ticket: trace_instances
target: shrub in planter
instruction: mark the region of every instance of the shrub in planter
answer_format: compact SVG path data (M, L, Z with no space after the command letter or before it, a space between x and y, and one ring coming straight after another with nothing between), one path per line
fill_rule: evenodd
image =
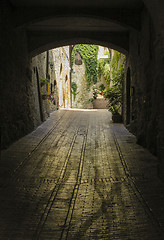
M108 107L109 110L112 114L112 118L113 122L122 122L122 117L119 112L120 112L122 101L121 86L118 84L116 84L111 87L104 90L104 92L105 98L109 100Z
M101 96L102 94L103 96L103 90L104 92L105 88L104 84L100 84L99 88Z

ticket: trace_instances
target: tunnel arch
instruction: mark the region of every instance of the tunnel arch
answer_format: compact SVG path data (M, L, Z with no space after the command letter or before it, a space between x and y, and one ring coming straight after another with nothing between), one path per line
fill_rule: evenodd
M129 32L131 28L128 24L123 23L120 19L115 19L111 20L101 16L96 16L81 14L80 16L74 15L67 15L65 16L56 16L52 18L47 18L34 23L30 24L26 27L28 42L28 47L30 55L34 56L46 50L58 47L67 45L84 43L85 44L95 44L107 46L114 49L124 53L124 54L128 52L129 46Z
M48 43L43 45L38 46L34 49L32 49L29 51L29 55L30 57L34 57L39 54L46 51L51 49L56 48L63 46L73 45L80 44L89 44L98 45L110 48L118 51L126 55L127 55L128 51L128 45L126 49L113 43L100 40L91 39L85 38L74 38L72 39L68 39L51 42Z

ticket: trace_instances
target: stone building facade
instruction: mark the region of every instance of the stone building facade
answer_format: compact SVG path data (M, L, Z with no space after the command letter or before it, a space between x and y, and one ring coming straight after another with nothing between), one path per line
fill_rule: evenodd
M54 68L56 79L58 92L59 104L58 102L59 107L64 108L70 108L71 106L71 99L70 80L70 46L66 46L58 48L52 50L54 58L53 57L54 63Z
M77 64L76 57L73 64L71 74L71 82L76 84L77 85L77 89L75 97L72 94L72 108L78 108L85 109L89 107L89 91L88 84L86 79L85 68L85 64L79 53L80 61L79 59Z
M45 121L52 111L57 110L58 106L58 93L56 83L56 79L54 65L54 54L53 50L49 50L40 54L33 58L31 63L32 67L32 82L33 90L34 114L33 112L34 120L34 125L35 127L39 125L42 121Z
M50 50L42 53L34 57L31 62L32 72L32 86L33 94L32 99L34 104L33 111L33 117L34 127L36 127L44 121L49 117L50 113L56 110L60 107L61 108L69 108L71 103L70 100L70 67L69 46L65 46L67 47L62 47Z
M125 74L124 89L124 106L123 110L124 122L130 131L132 131L137 137L138 141L142 146L147 147L152 153L157 154L158 149L156 144L159 144L159 141L164 141L161 138L161 133L159 133L159 129L163 129L162 121L158 119L162 119L162 113L160 107L163 101L156 101L160 94L164 86L164 82L162 85L161 82L161 71L159 68L161 65L160 61L161 57L158 55L157 50L161 45L156 38L156 33L154 27L154 25L148 12L144 11L142 15L142 28L141 33L133 32L130 36L130 49L127 61ZM158 87L160 83L161 89ZM161 53L163 51L161 47ZM162 135L164 136L164 131Z

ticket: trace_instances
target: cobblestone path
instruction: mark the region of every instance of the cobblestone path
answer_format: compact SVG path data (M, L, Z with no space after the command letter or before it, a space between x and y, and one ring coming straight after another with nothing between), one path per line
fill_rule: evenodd
M122 124L112 124L110 119L111 115L107 110L79 111L71 111L61 110L52 114L50 118L32 133L26 136L14 144L8 149L2 152L1 156L0 201L0 239L5 240L32 240L65 240L63 239L74 240L81 239L88 240L93 239L146 240L160 240L164 239L164 186L157 177L157 159L136 143L135 137L126 130Z

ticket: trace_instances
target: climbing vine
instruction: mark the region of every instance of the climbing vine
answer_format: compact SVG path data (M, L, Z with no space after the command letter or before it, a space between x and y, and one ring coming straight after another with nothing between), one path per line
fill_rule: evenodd
M117 114L120 112L122 101L122 86L124 75L124 69L125 59L125 55L122 54L116 51L115 50L112 59L111 57L110 68L110 81L112 81L112 86L108 85L108 87L104 90L104 94L105 98L109 100L108 108L112 113L113 114Z
M98 76L100 77L102 74L106 82L107 86L111 86L110 85L111 80L112 82L116 79L120 78L120 81L123 77L124 69L125 57L126 56L120 53L120 52L114 51L114 52L113 56L106 59L99 59L98 62Z
M111 58L110 60L110 55L108 52L107 56L108 54L108 58L104 59L99 59L98 62L98 74L99 78L100 78L102 74L108 86L110 83L110 64Z
M114 51L114 54L111 60L110 66L111 68L111 77L112 79L116 78L117 75L117 78L120 73L120 78L123 76L121 76L124 72L124 67L125 59L125 55L121 54L120 52Z
M72 60L71 58L72 65L73 65L76 53L79 52L81 56L84 61L86 70L86 74L88 83L88 85L95 84L97 81L97 63L98 47L97 45L79 44L80 45L75 45L72 52Z

